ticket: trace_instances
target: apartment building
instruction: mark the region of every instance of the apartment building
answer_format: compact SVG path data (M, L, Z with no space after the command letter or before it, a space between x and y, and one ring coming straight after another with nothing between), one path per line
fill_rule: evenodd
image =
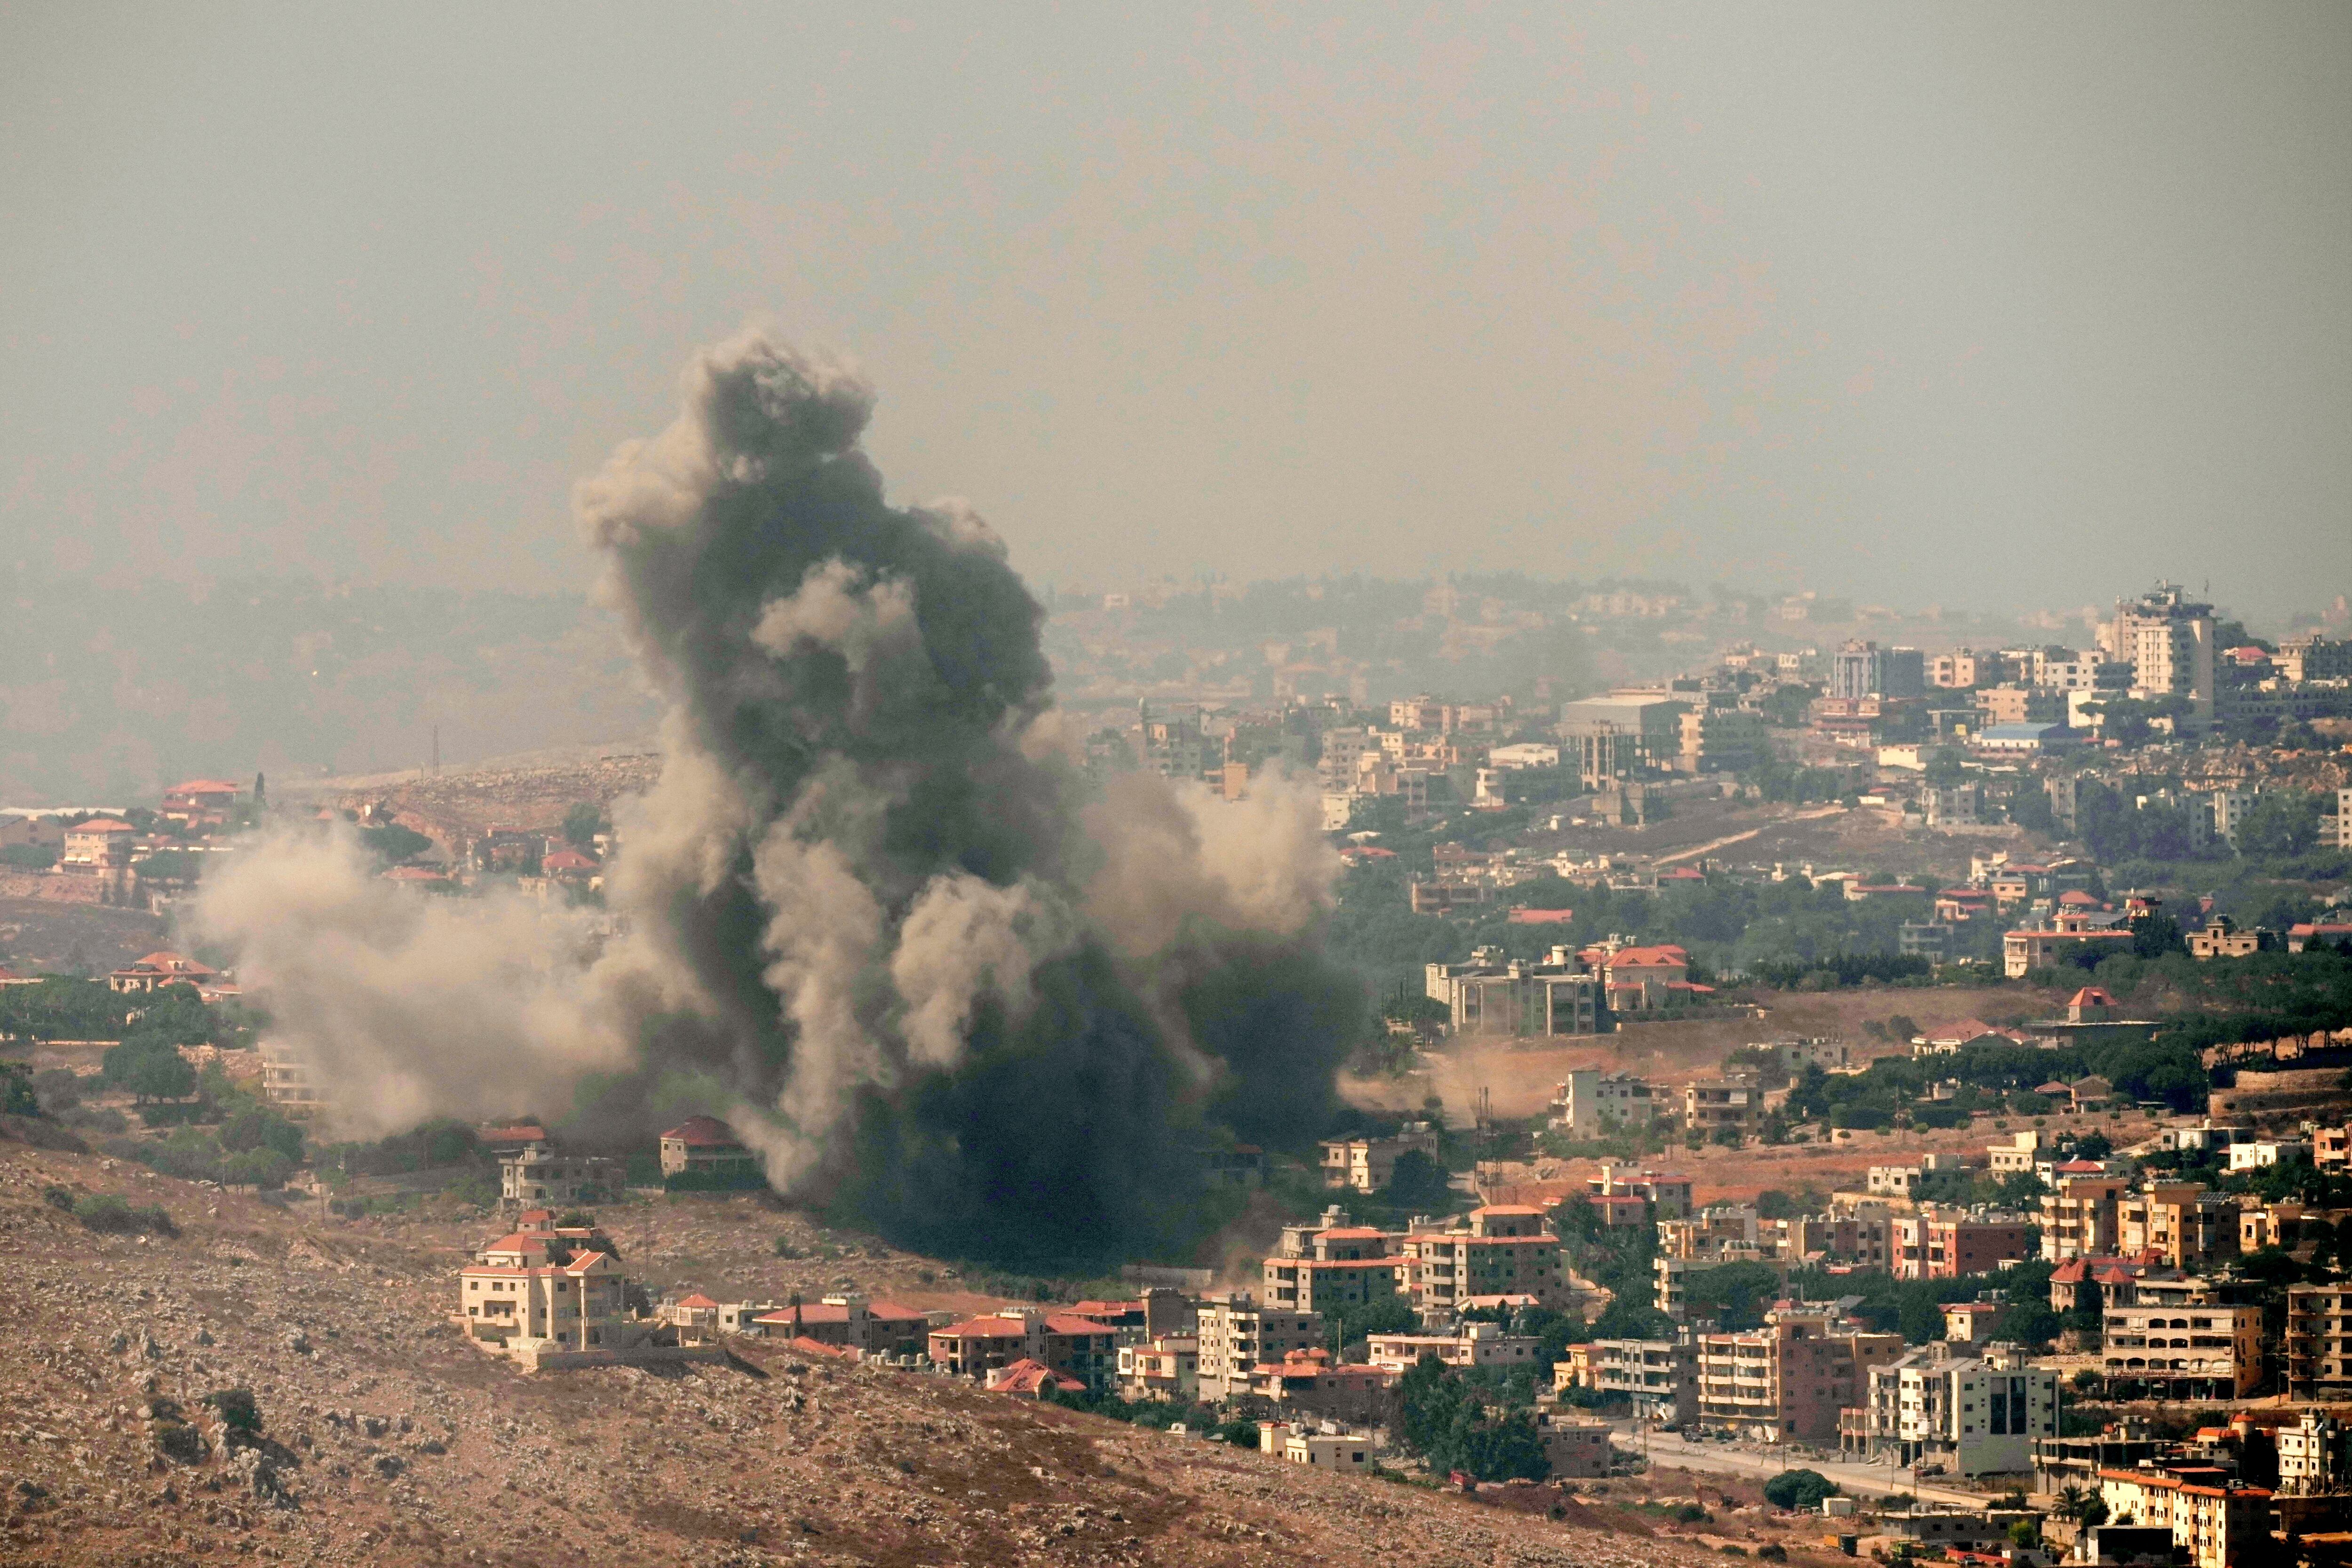
M2125 1194L2118 1204L2119 1249L2131 1256L2154 1251L2169 1266L2195 1275L2237 1257L2240 1235L2238 1205L2228 1195L2209 1192L2200 1183L2154 1183L2140 1192Z
M2188 1287L2171 1300L2149 1300L2147 1282L2141 1282L2141 1299L2128 1306L2109 1306L2103 1314L2104 1340L2103 1368L2110 1393L2115 1397L2178 1400L2229 1400L2245 1397L2263 1379L2261 1307L2219 1304L2200 1280L2180 1282Z
M1893 1216L1893 1273L1901 1279L1955 1279L1994 1271L2028 1257L2034 1243L2033 1225L2021 1215L1964 1213L1929 1208L1915 1214Z
M1264 1363L1279 1363L1288 1352L1321 1345L1326 1331L1320 1314L1259 1303L1248 1290L1209 1295L1200 1304L1197 1321L1198 1358L1197 1368L1201 1398L1213 1402L1246 1390L1250 1369Z
M1607 1032L1612 1027L1605 990L1605 979L1564 947L1555 947L1541 960L1511 959L1492 948L1476 949L1468 963L1426 964L1424 993L1445 1006L1454 1033L1582 1037Z
M2272 1551L2270 1490L2229 1483L2220 1470L2175 1471L2145 1468L2132 1470L2101 1469L2098 1485L2111 1521L2172 1530L2175 1549L2195 1568L2226 1568L2265 1561Z
M1390 1184L1397 1161L1409 1152L1422 1153L1433 1162L1441 1159L1439 1133L1430 1122L1415 1121L1405 1124L1398 1133L1387 1137L1326 1140L1321 1145L1321 1169L1326 1188L1348 1189L1368 1194L1379 1192Z
M2057 1436L2058 1373L2031 1366L2025 1351L2015 1345L1988 1344L1978 1350L1942 1342L1907 1351L1891 1362L1869 1368L1864 1405L1846 1413L1840 1432L1844 1447L1864 1455L1887 1454L1900 1466L1933 1458L1962 1477L2023 1472L2031 1467L2033 1439Z
M1263 1289L1267 1305L1302 1312L1348 1309L1388 1300L1398 1294L1405 1262L1391 1247L1400 1238L1373 1227L1341 1225L1298 1237L1295 1226L1286 1230L1283 1251L1263 1259Z
M2161 582L2132 605L2117 600L2114 620L2098 626L2099 647L2110 660L2133 666L2131 695L2137 699L2172 695L2189 698L2197 720L2210 721L2215 693L2215 624L2211 605L2190 601L2179 586Z
M499 1158L502 1202L509 1207L541 1205L592 1205L618 1201L624 1186L621 1163L610 1158L580 1154L562 1150L551 1138L527 1143Z
M1553 1309L1566 1304L1569 1285L1559 1237L1549 1227L1542 1209L1523 1205L1484 1205L1448 1229L1415 1228L1398 1240L1394 1268L1399 1282L1424 1322L1445 1317L1478 1297L1527 1295Z
M1582 1386L1607 1400L1624 1399L1638 1420L1669 1420L1678 1426L1691 1423L1698 1414L1695 1345L1686 1339L1600 1341L1570 1347L1570 1358L1555 1364L1555 1387L1562 1391Z
M1683 1095L1683 1123L1685 1130L1711 1137L1727 1129L1743 1136L1752 1132L1761 1120L1765 1092L1757 1083L1734 1081L1715 1082L1695 1081L1685 1085Z
M2273 1429L2279 1472L2279 1493L2298 1496L2322 1496L2344 1493L2352 1479L2352 1434L2337 1415L2321 1409L2305 1410L2297 1425Z
M646 1342L656 1324L632 1316L627 1307L628 1284L612 1244L599 1232L587 1228L557 1227L549 1215L529 1215L522 1228L485 1244L459 1274L458 1321L470 1341L530 1363L543 1352L623 1349Z
M2312 1397L2320 1389L2352 1390L2352 1283L2291 1286L2286 1292L2287 1311L2284 1342L2284 1390L2290 1398Z
M1840 1412L1861 1403L1870 1367L1893 1361L1906 1347L1900 1335L1857 1331L1835 1323L1825 1313L1775 1311L1763 1328L1744 1332L1700 1335L1695 1342L1698 1422L1761 1441L1834 1441L1840 1433Z
M1631 1199L1648 1205L1648 1213L1637 1215L1633 1223L1680 1218L1693 1212L1693 1182L1688 1176L1603 1161L1598 1173L1587 1178L1588 1192L1597 1206L1610 1199Z
M2080 1257L2106 1258L2116 1255L2121 1233L2120 1208L2129 1184L2121 1177L2102 1174L2062 1177L2042 1199L2042 1256L2058 1263Z
M1573 1140L1603 1136L1616 1129L1646 1129L1655 1118L1657 1099L1651 1084L1633 1074L1589 1069L1570 1072L1558 1086L1548 1123L1549 1129Z

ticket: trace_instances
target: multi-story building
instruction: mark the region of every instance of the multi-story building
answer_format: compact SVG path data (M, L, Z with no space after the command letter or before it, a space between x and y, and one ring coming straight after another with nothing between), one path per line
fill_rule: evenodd
M591 1228L559 1227L544 1214L528 1217L522 1228L484 1245L459 1275L459 1321L468 1340L532 1364L544 1352L618 1350L644 1343L657 1325L628 1312L628 1284L610 1240Z
M1896 1278L1910 1279L1955 1279L1993 1271L2027 1258L2034 1242L2034 1226L2021 1215L1965 1213L1930 1208L1893 1217L1893 1271Z
M584 1155L562 1150L551 1138L530 1142L500 1157L501 1199L508 1206L596 1205L618 1201L624 1185L621 1163L607 1157Z
M2020 1346L1995 1343L1982 1346L1980 1355L1963 1346L1940 1343L1907 1351L1891 1362L1868 1369L1866 1403L1842 1423L1844 1446L1866 1454L1889 1454L1901 1466L1933 1458L1964 1477L2025 1471L2031 1464L2032 1441L2057 1435L2057 1373L2032 1367Z
M2274 659L2280 673L2288 680L2295 683L2328 679L2352 679L2352 639L2331 639L2314 633L2283 642Z
M2077 1257L2107 1258L2117 1253L2120 1232L2120 1206L2129 1184L2118 1176L2063 1176L2042 1199L2042 1255L2047 1260L2062 1262Z
M2198 1472L2195 1479L2160 1468L2100 1470L2100 1495L2112 1522L2172 1530L2175 1548L2195 1568L2226 1568L2263 1561L2273 1546L2270 1527L2272 1492L2227 1481L2217 1469Z
M1685 1130L1710 1137L1727 1129L1742 1136L1753 1131L1761 1119L1765 1092L1757 1082L1725 1081L1694 1081L1685 1086L1683 1096L1683 1121Z
M1677 763L1680 771L1692 774L1748 772L1772 756L1763 715L1735 708L1711 706L1683 713L1679 718L1680 743Z
M1555 1386L1563 1391L1579 1385L1612 1401L1621 1397L1631 1404L1636 1419L1663 1419L1685 1426L1696 1418L1697 1408L1695 1345L1686 1338L1665 1340L1594 1341L1586 1345L1571 1346L1570 1358L1555 1364Z
M1697 1420L1705 1425L1765 1441L1835 1441L1840 1432L1840 1411L1859 1405L1870 1367L1892 1361L1905 1349L1901 1335L1858 1331L1835 1323L1825 1313L1775 1310L1762 1329L1738 1333L1700 1335L1696 1341Z
M2284 1390L2289 1398L2311 1397L2323 1388L2352 1391L2352 1284L2294 1285L2286 1289L2287 1313L2284 1341Z
M1305 1312L1351 1309L1391 1299L1399 1292L1403 1260L1391 1247L1399 1238L1373 1227L1341 1224L1310 1231L1296 1226L1286 1228L1281 1251L1263 1259L1263 1288L1268 1306Z
M1681 753L1681 719L1693 706L1687 700L1661 692L1627 689L1565 703L1561 712L1563 743L1580 750L1584 739L1603 726L1623 738L1618 744L1631 743L1633 765L1648 771L1670 770Z
M1319 1313L1261 1304L1246 1290L1210 1295L1200 1304L1197 1321L1198 1358L1197 1372L1202 1398L1213 1402L1245 1390L1251 1368L1265 1363L1280 1363L1288 1352L1316 1347L1323 1342L1325 1328Z
M1558 1086L1548 1124L1550 1129L1573 1139L1600 1137L1620 1129L1646 1129L1655 1118L1656 1097L1650 1083L1630 1073L1584 1069L1571 1071Z
M1434 1163L1441 1158L1438 1131L1428 1121L1407 1122L1398 1133L1385 1137L1325 1140L1321 1145L1323 1182L1327 1188L1348 1189L1368 1194L1380 1192L1390 1184L1397 1161L1408 1152L1420 1152Z
M2189 1182L2153 1183L2141 1192L2125 1194L2118 1206L2119 1249L2126 1254L2157 1253L2172 1267L2196 1275L2237 1257L2240 1236L2238 1205L2228 1195L2208 1192L2200 1184Z
M1034 1309L977 1316L929 1333L929 1360L950 1374L980 1379L1024 1360L1040 1363L1099 1393L1108 1390L1117 1374L1117 1331L1094 1319Z
M1120 1396L1131 1402L1150 1401L1189 1403L1199 1394L1200 1340L1190 1335L1161 1337L1117 1348L1117 1380Z
M1478 1297L1529 1295L1549 1308L1566 1304L1568 1287L1559 1237L1550 1230L1541 1209L1522 1205L1484 1205L1449 1229L1414 1228L1399 1239L1393 1262L1400 1285L1424 1322L1445 1318Z
M1692 1178L1680 1174L1643 1169L1637 1166L1603 1161L1597 1173L1587 1178L1587 1189L1597 1207L1612 1199L1630 1200L1648 1206L1645 1212L1637 1212L1633 1223L1681 1218L1694 1211Z
M1425 994L1446 1006L1454 1033L1545 1036L1591 1036L1612 1029L1603 975L1594 973L1564 948L1555 948L1542 961L1509 959L1494 948L1477 948L1467 963L1432 963L1425 965Z
M2189 700L2196 720L2208 722L2212 717L2216 666L2212 605L2190 601L2180 587L2161 582L2136 603L2116 602L2115 619L2098 627L2100 647L2110 659L2133 666L2132 695L2138 698L2178 696Z
M2049 1142L2049 1135L2042 1131L2030 1129L2014 1133L2008 1144L1996 1143L1988 1146L1988 1169L1995 1177L2033 1172L2044 1157L2042 1151Z
M2252 1305L2224 1305L2212 1300L2209 1289L2185 1291L2187 1300L2150 1301L2144 1279L2134 1305L2107 1307L2104 1314L2103 1371L2114 1397L2225 1401L2245 1397L2262 1380L2261 1307Z
M264 1039L258 1048L262 1060L263 1096L268 1103L289 1120L306 1121L320 1117L331 1107L321 1084L314 1078L308 1057L277 1039Z
M2352 1486L2352 1433L2335 1414L2317 1409L2305 1410L2297 1425L2273 1429L2279 1473L2279 1492L2305 1497L2340 1494Z
M781 1307L760 1305L753 1310L712 1302L707 1310L718 1330L770 1337L803 1339L874 1355L922 1357L927 1352L930 1321L925 1312L896 1302L874 1300L854 1291L826 1295L817 1302ZM740 1327L730 1330L730 1318Z

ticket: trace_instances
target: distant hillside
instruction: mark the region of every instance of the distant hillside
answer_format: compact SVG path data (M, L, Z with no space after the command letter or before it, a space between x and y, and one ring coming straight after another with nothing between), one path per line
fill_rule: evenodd
M340 587L290 580L226 581L196 587L160 575L122 588L17 570L0 578L0 805L139 802L185 775L216 775L245 781L259 769L289 784L305 776L376 773L417 766L429 760L436 724L443 760L455 763L541 747L623 740L650 734L654 712L610 617L575 594L534 594L494 588Z

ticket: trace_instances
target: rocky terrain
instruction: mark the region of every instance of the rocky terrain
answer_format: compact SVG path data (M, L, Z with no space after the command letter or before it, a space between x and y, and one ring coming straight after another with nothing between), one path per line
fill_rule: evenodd
M7 1278L13 1343L0 1358L0 1562L141 1565L242 1556L281 1563L1091 1563L1580 1564L1584 1568L1722 1561L1712 1529L1755 1541L1754 1525L1669 1523L1630 1486L1506 1489L1474 1500L1365 1477L1316 1473L1254 1454L992 1394L943 1377L857 1367L751 1343L733 1365L662 1373L618 1369L525 1375L468 1346L446 1320L463 1244L488 1232L481 1221L344 1220L165 1178L76 1152L0 1141L0 1268ZM634 1272L655 1284L779 1291L853 1283L929 1305L981 1304L937 1265L818 1234L803 1220L740 1202L625 1206L605 1215ZM100 1234L59 1205L100 1193L169 1211L177 1234ZM249 1389L260 1431L233 1431L208 1394ZM777 1235L822 1256L779 1259ZM11 1140L45 1136L39 1124L15 1123Z

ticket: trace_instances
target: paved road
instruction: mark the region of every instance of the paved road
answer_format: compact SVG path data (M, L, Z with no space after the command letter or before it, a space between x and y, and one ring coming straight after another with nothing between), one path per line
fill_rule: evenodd
M1923 1500L1944 1502L1965 1508L1980 1508L1989 1500L1984 1496L1916 1483L1907 1468L1809 1458L1766 1446L1702 1440L1688 1443L1676 1433L1644 1432L1637 1422L1615 1423L1618 1447L1646 1454L1654 1465L1671 1465L1695 1471L1768 1479L1788 1468L1811 1468L1840 1486L1847 1493L1868 1496L1916 1495Z

